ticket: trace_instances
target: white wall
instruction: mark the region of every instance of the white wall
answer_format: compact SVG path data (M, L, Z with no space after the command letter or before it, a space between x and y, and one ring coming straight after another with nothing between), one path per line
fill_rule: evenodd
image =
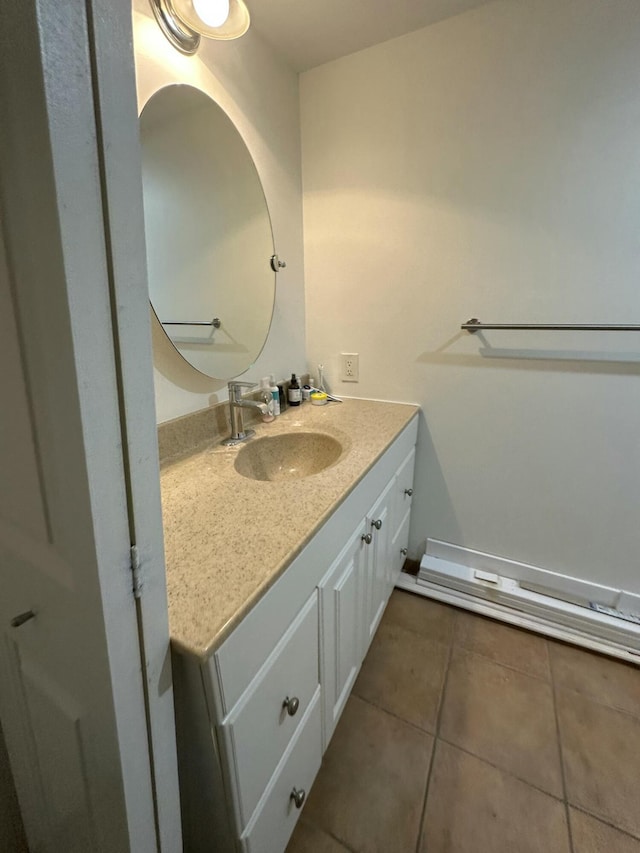
M325 362L334 392L417 402L424 408L410 549L418 557L428 536L640 592L637 556L640 550L640 333L490 332L472 337L458 327L472 315L489 322L640 323L638 226L640 211L640 5L634 0L503 0L304 73L301 82L308 363ZM339 352L360 352L360 384L338 382Z
M271 372L280 378L305 369L305 337L298 78L252 28L242 39L226 43L203 40L196 56L188 57L179 54L162 35L153 17L147 0L134 0L134 34L139 104L144 104L155 90L172 82L190 83L208 93L227 113L246 142L260 175L271 215L276 250L288 267L277 276L275 311L266 346L255 364L242 378L255 381ZM157 328L154 334L154 354L157 421L162 422L227 398L226 382L206 379L179 358Z

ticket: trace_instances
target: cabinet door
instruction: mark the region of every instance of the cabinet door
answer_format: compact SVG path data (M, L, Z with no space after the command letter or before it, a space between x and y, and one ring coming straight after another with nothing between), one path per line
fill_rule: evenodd
M365 534L365 522L363 521L334 562L319 586L320 594L322 642L322 686L324 702L324 745L328 744L357 675L363 654L362 635L364 604L364 570L367 553L367 546L363 538Z
M412 501L415 460L415 447L411 451L406 457L396 472L393 503L392 508L393 517L392 520L392 538L396 538L401 527L410 513Z
M392 572L391 583L394 587L401 573L406 558L409 534L410 513L408 511L404 519L392 541L391 548L391 562Z
M368 514L366 520L366 532L371 534L372 540L367 549L367 566L366 571L367 593L365 636L365 653L368 648L384 611L390 593L392 572L390 553L390 528L391 504L395 477L387 486Z

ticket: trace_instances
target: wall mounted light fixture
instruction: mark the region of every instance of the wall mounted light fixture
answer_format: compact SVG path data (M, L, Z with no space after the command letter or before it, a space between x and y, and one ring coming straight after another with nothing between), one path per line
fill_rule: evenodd
M197 51L201 36L221 40L228 40L240 37L247 31L250 23L250 15L243 0L150 0L150 4L160 28L173 46L184 54L191 55Z

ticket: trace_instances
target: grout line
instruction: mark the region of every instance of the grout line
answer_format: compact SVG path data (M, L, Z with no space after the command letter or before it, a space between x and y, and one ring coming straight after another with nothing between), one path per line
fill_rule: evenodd
M601 817L582 806L571 804L571 808L603 824L625 836L637 842L640 840L639 836L632 834L629 830L623 829L619 826L612 823L609 819Z
M408 726L421 734L435 739L436 735L435 732L421 727L415 723L363 696L355 692L355 689L351 695L372 707Z
M498 771L502 774L522 783L542 794L555 800L559 803L564 803L564 793L561 795L552 794L547 790L534 783L529 780L517 775L501 766L474 752L446 738L439 736L439 741L477 760Z
M573 687L569 687L559 684L557 689L577 695L584 701L589 701L599 706L616 712L635 720L640 720L640 709L636 712L630 710L607 702L597 696ZM580 651L589 656L599 658L609 662L617 663L621 662L599 653L588 649L580 649ZM551 681L555 687L556 680L554 662L554 657L549 647L549 660L551 676ZM561 644L570 648L577 648L573 644L566 643ZM550 641L547 641L548 646Z
M566 820L570 853L574 853L574 848L567 790L562 741L557 703L556 686L551 659L551 655L547 642L547 651L549 655L549 660L551 675L551 682L554 714L556 727L556 732L561 774Z
M561 685L559 685L558 690L578 696L584 702L589 702L598 706L615 712L636 721L640 721L640 713L634 713L628 710L605 702L597 697L585 692Z
M453 643L456 647L468 653L476 655L495 664L546 683L551 683L552 679L551 666L551 657L546 637L535 631L503 622L496 618L475 613L459 606L449 604L448 606L455 611L454 628L452 633ZM548 675L543 676L532 673L495 659L473 648L468 647L457 639L457 616L470 614L491 623L513 629L513 630L539 639L545 643L547 653ZM446 602L437 602L444 604Z
M474 655L496 665L525 676L529 677L546 684L550 684L552 681L551 673L549 668L550 675L546 677L532 673L495 659L476 650L454 641L454 645L459 649L468 654Z
M304 816L304 811L299 819L299 823L304 823L315 828L322 833L328 836L342 847L349 853L359 853L354 849L329 830L316 822L312 819Z
M448 684L450 668L455 640L455 623L457 619L457 614L454 614L449 643L449 650L443 678L436 720L436 725L434 738L425 787L425 791L418 828L418 834L415 851L419 853L423 840L425 819L428 799L438 743L446 690Z
M446 640L436 638L410 627L400 621L395 621L389 617L385 619L386 614L382 618L380 624L380 628L383 624L387 627L393 627L398 628L412 635L419 637L423 640L426 640L435 644L447 647L452 643L452 635Z
M380 712L389 716L408 726L417 732L424 736L430 737L433 741L433 746L430 761L429 773L435 750L436 736L435 732L424 729L412 722L356 693L355 689L352 689L351 695L361 701ZM330 837L351 853L358 853L358 851L351 847L342 839L338 836L334 835L328 828L307 815L303 812L299 820L312 826ZM449 661L449 654L445 667L445 671L443 675L443 687L445 682ZM440 711L440 704L438 710L438 715ZM442 703L442 693L440 700Z

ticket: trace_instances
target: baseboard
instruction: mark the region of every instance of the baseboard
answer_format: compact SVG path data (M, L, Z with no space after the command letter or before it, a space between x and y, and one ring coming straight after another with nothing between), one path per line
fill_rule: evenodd
M640 612L640 595L555 573L544 569L436 540L429 540L417 578L404 574L398 579L398 587L556 638L640 664L640 624L591 609L590 602L636 613Z
M542 591L546 594L579 604L587 605L592 600L610 607L617 607L621 589L570 576L526 563L476 550L435 539L428 539L423 562L427 559L432 567L437 570L437 562L441 561L479 571L483 571L503 577L517 580L522 587L529 587L536 591ZM637 596L637 610L640 611L640 596Z

